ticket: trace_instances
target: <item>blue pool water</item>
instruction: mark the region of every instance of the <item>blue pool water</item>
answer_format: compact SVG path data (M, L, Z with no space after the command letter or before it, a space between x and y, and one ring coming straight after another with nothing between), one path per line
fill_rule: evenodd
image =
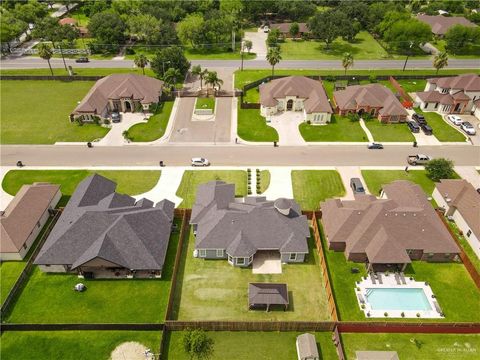
M423 289L411 288L369 288L366 292L367 301L373 310L410 310L423 311L432 309L430 305Z

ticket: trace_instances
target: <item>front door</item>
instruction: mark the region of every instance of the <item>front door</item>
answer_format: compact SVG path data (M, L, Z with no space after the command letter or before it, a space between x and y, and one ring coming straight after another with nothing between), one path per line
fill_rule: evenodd
M132 110L131 104L130 101L125 101L125 112L131 112Z
M291 99L287 101L287 111L291 111L293 107L293 100Z

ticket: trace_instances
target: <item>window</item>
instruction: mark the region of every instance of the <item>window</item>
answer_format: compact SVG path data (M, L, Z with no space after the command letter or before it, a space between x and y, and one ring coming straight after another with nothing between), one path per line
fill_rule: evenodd
M217 249L216 252L216 256L219 257L224 257L224 250L222 249Z
M439 105L439 103L435 103L435 107L433 108L437 109Z
M289 257L289 260L292 261L296 261L297 259L297 254L295 253L291 253Z
M253 259L253 255L249 257L249 263L252 263Z
M228 262L233 263L233 257L229 255L228 256Z
M237 265L244 265L245 263L245 258L237 258L236 261Z
M200 249L199 252L199 257L206 257L206 250L204 249Z
M470 236L472 233L473 232L469 229L466 234L467 237L471 237Z

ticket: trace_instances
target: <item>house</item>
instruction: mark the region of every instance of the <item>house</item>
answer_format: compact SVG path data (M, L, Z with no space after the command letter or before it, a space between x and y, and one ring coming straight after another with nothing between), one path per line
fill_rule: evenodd
M473 114L476 118L480 120L480 97L473 102L473 106L472 108Z
M287 38L291 37L290 32L290 28L292 24L293 23L273 23L275 24L270 24L270 29L278 29L280 33L283 37ZM297 23L299 27L299 36L302 37L309 35L311 33L306 23Z
M247 267L252 263L255 255L263 251L276 252L283 263L303 263L308 252L307 239L310 235L307 217L301 214L300 206L293 200L280 198L275 201L267 201L265 197L247 197L235 200L235 185L226 183L222 181L213 181L198 186L196 202L192 210L190 223L193 227L195 237L195 256L205 259L227 259L232 266Z
M62 272L75 273L87 277L110 278L161 277L174 217L174 204L166 199L154 205L152 201L145 199L137 201L133 197L115 192L116 183L95 173L80 182L37 257L35 262L43 272Z
M78 23L76 19L68 17L64 18L63 18L58 21L60 25L69 25L75 27L76 27L77 23Z
M433 193L433 197L439 206L445 209L445 216L451 217L462 232L479 259L480 257L480 195L470 183L465 180L450 179L448 180L442 180L437 184Z
M468 27L475 27L476 25L463 17L449 16L450 17L439 15L434 15L436 16L420 14L422 15L417 15L417 19L429 25L431 28L433 34L439 37L443 37L447 32L450 28L456 25L460 25Z
M480 99L480 76L475 74L462 74L457 76L451 77L434 78L428 79L424 92L417 92L415 101L422 110L431 111L436 111L443 114L447 114L456 113L461 114L476 110L476 104L478 99Z
M395 351L356 351L356 360L399 360L398 353Z
M259 86L261 109L261 115L265 117L277 114L278 112L287 111L303 112L304 117L304 121L309 121L313 124L326 124L330 121L333 111L321 81L314 80L310 78L302 76L291 76L273 80Z
M95 117L100 118L107 118L112 111L131 112L146 110L153 104L159 102L162 92L164 82L147 76L132 74L112 74L97 81L80 103L77 106L70 117L71 121L78 118L83 121L93 121Z
M354 114L355 113L360 115L369 114L383 123L391 123L406 122L408 113L403 106L389 88L379 84L374 83L365 85L357 85L349 86L344 90L335 91L333 95L335 106L335 111L342 115Z
M309 333L305 333L298 336L296 340L296 344L298 360L320 360L317 346L315 336Z
M371 195L357 195L353 201L343 201L339 199L331 199L321 203L323 225L329 249L336 251L343 251L349 261L366 263L371 270L399 269L403 270L413 260L422 260L432 262L445 262L454 260L460 251L442 221L436 213L420 186L408 181L402 181L393 182L384 186L380 200Z
M35 183L31 185L23 185L5 210L1 212L0 219L1 236L0 237L0 260L22 260L26 255L45 224L51 215L53 210L62 196L59 185L44 183Z
M248 295L249 303L249 310L265 307L267 312L269 311L271 306L282 306L286 312L289 304L288 288L287 284L277 283L249 283Z

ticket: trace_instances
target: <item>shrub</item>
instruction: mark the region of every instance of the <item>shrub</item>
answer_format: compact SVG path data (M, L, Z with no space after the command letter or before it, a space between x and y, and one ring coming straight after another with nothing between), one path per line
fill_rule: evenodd
M374 75L370 75L369 78L369 82L372 83L376 83L377 81L377 77Z
M183 338L183 342L184 350L190 357L190 359L206 359L210 358L213 352L213 348L214 340L208 337L204 330L200 329L193 329L195 330L188 329L185 334Z
M402 317L405 317L405 313L403 311L401 314Z
M431 159L425 166L425 169L429 178L437 183L441 179L451 179L455 175L453 167L454 165L452 161L444 158Z
M388 313L386 311L384 314L385 317L388 317Z

